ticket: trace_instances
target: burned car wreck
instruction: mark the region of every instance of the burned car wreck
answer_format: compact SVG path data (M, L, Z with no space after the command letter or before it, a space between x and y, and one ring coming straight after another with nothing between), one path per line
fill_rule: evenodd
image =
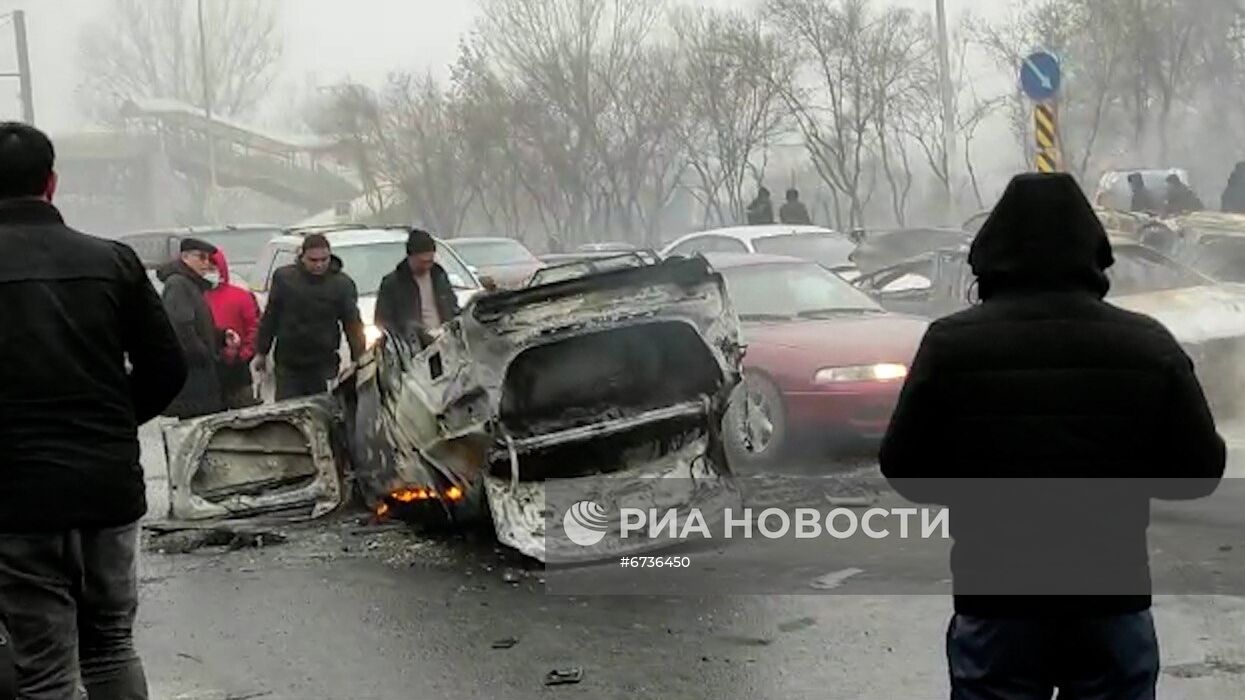
M719 433L727 403L742 374L739 324L721 278L701 257L556 276L554 282L478 297L425 348L387 334L329 396L273 404L178 423L165 428L172 519L197 520L281 514L296 518L317 518L356 497L379 516L428 523L457 524L490 517L500 542L543 561L567 539L545 529L563 527L559 516L580 499L608 506L621 498L649 498L651 507L690 508L737 498ZM558 560L589 559L644 545L605 537L599 546L566 548Z

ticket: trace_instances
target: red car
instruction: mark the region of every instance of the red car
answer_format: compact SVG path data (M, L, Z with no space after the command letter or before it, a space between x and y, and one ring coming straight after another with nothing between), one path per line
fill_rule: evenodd
M741 321L746 344L745 377L727 415L723 431L734 462L746 467L772 464L785 456L799 437L880 439L888 424L912 358L927 327L927 320L889 312L836 274L815 263L791 258L759 255L707 254L706 258L725 278L728 293Z

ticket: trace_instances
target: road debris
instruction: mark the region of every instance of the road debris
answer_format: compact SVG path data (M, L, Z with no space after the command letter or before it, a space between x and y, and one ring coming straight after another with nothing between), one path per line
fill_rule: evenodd
M508 638L499 639L494 641L491 646L492 649L509 649L515 646L519 640L513 637L506 637Z
M144 529L149 535L148 550L160 553L187 554L204 548L222 547L230 551L263 547L288 542L286 534L271 530L261 529L247 525L225 523L207 526L190 524L172 524L151 523L144 525Z
M830 573L816 579L810 584L812 588L823 590L830 590L835 589L841 586L845 580L853 576L863 573L863 570L858 568L849 568Z
M578 667L574 667L566 669L555 669L546 674L544 681L545 686L552 686L572 684L576 684L582 681L583 675L583 669Z

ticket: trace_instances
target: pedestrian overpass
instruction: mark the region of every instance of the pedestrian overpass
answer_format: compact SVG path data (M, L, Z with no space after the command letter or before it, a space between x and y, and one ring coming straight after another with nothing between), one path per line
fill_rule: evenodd
M176 100L137 98L126 102L121 111L127 140L146 141L161 154L173 170L204 183L210 182L214 149L216 183L222 187L250 189L284 203L317 213L358 197L361 191L335 163L333 155L337 145L335 141L312 136L278 135L226 118L206 115L205 110Z

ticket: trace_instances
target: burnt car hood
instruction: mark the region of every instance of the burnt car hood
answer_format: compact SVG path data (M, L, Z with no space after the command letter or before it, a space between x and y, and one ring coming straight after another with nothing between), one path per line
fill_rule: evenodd
M263 516L294 520L318 518L338 508L348 498L342 471L346 460L345 446L336 427L340 416L336 402L326 395L181 421L163 428L168 471L170 518L189 521L245 518Z

